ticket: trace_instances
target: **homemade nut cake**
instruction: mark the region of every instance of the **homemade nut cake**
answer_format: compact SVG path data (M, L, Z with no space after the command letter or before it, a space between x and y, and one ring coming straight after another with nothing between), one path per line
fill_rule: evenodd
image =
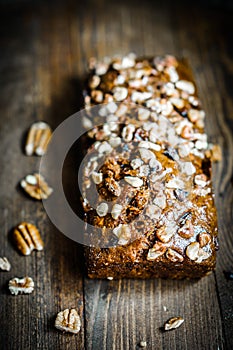
M205 114L201 107L190 70L185 61L178 61L172 56L158 57L147 59L137 59L131 54L125 57L99 62L92 59L90 63L91 71L85 97L86 112L83 118L83 126L88 129L87 136L92 142L85 157L82 187L82 199L86 222L93 226L92 232L88 232L92 246L84 248L89 278L120 278L124 277L147 278L152 277L175 278L199 278L209 273L215 266L217 245L217 225L216 212L211 184L211 148L207 141L207 136L204 131L204 120Z

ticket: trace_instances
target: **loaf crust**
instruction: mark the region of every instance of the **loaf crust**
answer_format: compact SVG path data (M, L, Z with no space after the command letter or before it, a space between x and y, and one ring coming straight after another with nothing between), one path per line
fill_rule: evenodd
M85 247L85 258L89 278L149 278L153 277L172 278L199 278L208 274L214 269L216 261L217 239L217 219L211 180L211 147L208 143L204 128L205 113L202 109L190 68L185 60L178 60L172 56L168 56L145 59L137 59L132 55L102 62L91 60L91 70L85 94L85 104L86 110L82 125L88 129L87 138L92 141L88 148L84 168L82 187L83 203L85 221L94 227L90 235L91 247ZM100 103L105 103L95 110L89 107Z

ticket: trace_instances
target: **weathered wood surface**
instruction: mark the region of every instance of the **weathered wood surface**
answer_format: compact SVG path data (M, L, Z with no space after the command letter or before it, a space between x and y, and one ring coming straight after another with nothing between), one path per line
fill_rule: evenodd
M209 7L193 7L187 3L180 5L143 1L92 1L81 2L70 1L62 2L39 2L19 1L3 2L0 9L1 47L0 62L1 99L0 138L1 163L0 180L1 187L0 208L0 256L7 256L12 264L11 272L0 272L0 349L117 349L137 349L141 340L147 341L147 349L233 349L233 282L226 280L223 271L233 270L232 200L233 196L232 167L233 140L232 135L233 111L232 10ZM81 249L52 226L44 211L41 203L34 202L24 196L17 186L18 181L26 174L39 168L39 158L25 157L22 152L22 142L25 131L34 120L46 120L55 128L61 121L80 108L82 80L85 73L87 59L92 55L100 57L133 51L140 55L148 55L168 53L187 57L193 69L203 104L207 114L207 129L211 140L220 144L223 150L223 162L214 166L214 181L218 211L220 247L216 272L198 282L154 280L146 281L125 280L119 281L95 281L87 279L84 275ZM39 226L45 242L45 250L26 257L20 256L11 244L9 233L13 226L22 220L30 220ZM56 312L68 307L77 307L82 318L82 330L77 336L60 333L53 328ZM10 278L27 274L34 278L36 286L34 293L28 296L10 296L6 285ZM177 330L165 333L161 331L161 327L168 317L182 315L186 322Z

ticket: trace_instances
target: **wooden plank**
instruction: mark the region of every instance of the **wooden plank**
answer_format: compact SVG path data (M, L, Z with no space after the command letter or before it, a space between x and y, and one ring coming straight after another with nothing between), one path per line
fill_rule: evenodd
M46 216L42 204L31 200L24 195L16 186L18 182L24 175L38 169L40 159L33 157L26 157L22 154L21 143L23 133L35 119L46 120L54 127L63 119L73 111L72 95L76 89L70 80L70 69L68 61L70 50L69 44L62 49L63 44L66 40L68 28L68 18L63 19L59 12L50 22L52 9L40 8L35 12L25 10L19 13L19 19L13 12L12 17L2 18L1 25L4 29L5 49L1 67L4 71L4 79L1 91L2 110L3 116L0 120L1 126L1 151L3 155L3 166L1 170L1 221L0 254L8 257L12 264L12 270L6 273L0 272L0 284L1 288L0 301L1 314L0 349L84 349L83 284L80 261L81 254L79 246L66 238L53 227ZM33 252L31 256L23 257L18 254L8 240L8 231L21 220L28 220L34 222L39 228L45 242L45 250L37 253ZM82 320L82 330L77 336L62 333L55 330L54 323L57 312L64 308L77 308ZM32 295L11 296L8 291L7 282L11 277L29 275L35 280L35 290ZM7 30L9 23L15 28L12 32Z
M232 215L231 213L232 207L233 189L232 184L233 166L232 149L233 151L232 118L233 105L232 100L232 61L229 55L232 49L232 42L229 38L229 29L232 16L231 12L227 13L220 10L218 11L205 10L202 17L197 9L194 9L192 18L182 17L177 16L177 21L175 26L178 30L176 44L178 49L185 47L186 51L193 60L193 65L195 68L198 85L204 108L207 112L206 125L207 131L210 139L213 143L217 143L221 146L223 154L223 161L214 165L213 170L213 175L218 217L220 248L218 255L217 267L215 275L216 281L216 288L218 295L220 310L222 317L222 330L225 341L225 347L229 349L233 347L232 331L233 327L233 283L225 278L224 271L233 271L233 260L232 256L233 246L233 240L231 232ZM194 26L196 29L195 40L187 41L187 37L191 37ZM211 15L211 21L206 21L204 16Z

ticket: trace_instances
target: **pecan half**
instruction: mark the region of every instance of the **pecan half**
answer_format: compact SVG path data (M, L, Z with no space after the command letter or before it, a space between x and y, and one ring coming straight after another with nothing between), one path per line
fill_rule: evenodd
M48 185L44 179L40 174L35 173L33 174L27 175L20 183L21 186L28 195L33 198L39 200L46 199L50 196L53 191L54 190L50 187Z
M9 289L12 295L18 295L18 293L31 294L34 289L34 282L31 277L18 278L16 277L9 281Z
M66 309L58 313L55 322L55 327L60 330L63 331L72 333L76 334L80 331L81 325L81 321L79 316L76 310L74 309Z
M30 223L24 222L23 222L16 226L13 233L13 237L17 247L20 252L24 255L30 255L33 250L37 250L39 251L43 250L44 245L40 235L40 233L36 226Z
M25 152L27 156L30 156L34 154L41 156L45 154L47 149L48 144L50 140L52 133L52 131L50 127L47 123L43 122L40 121L33 124L32 125L29 130L26 142L25 148Z

